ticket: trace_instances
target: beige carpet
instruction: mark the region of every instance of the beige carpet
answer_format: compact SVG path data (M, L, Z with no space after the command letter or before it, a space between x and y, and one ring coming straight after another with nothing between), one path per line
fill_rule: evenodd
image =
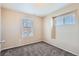
M2 51L1 54L3 56L74 56L74 55L70 53L58 48L54 46L52 46L46 43L42 42L38 43L33 44L20 47L16 48L14 48Z

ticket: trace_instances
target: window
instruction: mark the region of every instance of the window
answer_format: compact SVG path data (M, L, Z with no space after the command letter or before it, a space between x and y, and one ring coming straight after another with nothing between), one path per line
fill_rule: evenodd
M58 16L55 18L56 22L57 27L58 26L63 25L67 24L65 25L70 24L75 24L75 13L69 13L64 15Z
M23 23L24 28L32 28L32 21L27 19L25 19L24 18Z
M75 14L73 13L69 13L71 14L64 15L64 23L67 24L75 24Z
M56 19L56 25L63 25L63 17L62 16L58 16Z
M22 28L22 37L29 37L33 36L33 21L29 19L23 19L22 22L23 27Z

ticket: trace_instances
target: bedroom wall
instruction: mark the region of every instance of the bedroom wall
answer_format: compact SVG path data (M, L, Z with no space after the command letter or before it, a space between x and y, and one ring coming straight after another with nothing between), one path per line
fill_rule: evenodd
M44 24L44 30L43 31L44 37L44 41L50 44L60 48L64 50L68 51L76 55L79 55L79 4L72 4L68 6L56 11L53 13L52 13L45 17L43 21L44 22L43 26ZM56 39L52 39L52 31L53 25L53 21L52 17L54 17L68 12L72 11L75 10L76 14L76 21L75 25L64 25L60 27L56 27Z
M40 17L36 16L23 13L11 10L3 8L2 9L2 18L3 28L3 32L2 30L3 34L3 40L5 41L3 45L2 46L2 50L5 49L16 47L29 44L42 41L42 19ZM22 39L21 30L22 26L21 28L21 22L23 18L23 17L29 18L34 21L33 22L34 35L33 36L28 38Z
M1 6L0 8L0 52L1 50Z

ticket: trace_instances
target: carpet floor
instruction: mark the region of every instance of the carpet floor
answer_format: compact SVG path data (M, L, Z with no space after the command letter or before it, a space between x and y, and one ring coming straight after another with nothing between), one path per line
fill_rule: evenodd
M54 46L52 46L48 44L43 42L40 42L38 43L33 44L20 47L9 49L1 51L1 54L0 55L3 56L76 56L68 52L58 48Z

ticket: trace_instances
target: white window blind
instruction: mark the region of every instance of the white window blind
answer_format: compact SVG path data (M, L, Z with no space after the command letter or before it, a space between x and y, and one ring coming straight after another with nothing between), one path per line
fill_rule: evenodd
M57 18L56 16L56 25L63 25L63 17L62 16L58 16Z
M70 24L75 24L76 16L75 18L75 13L73 12L71 13L69 13L64 15L58 16L55 18L56 22L56 24L57 26Z
M22 29L22 37L29 37L33 36L33 21L29 19L23 19L22 22L22 26L23 24Z
M76 20L75 15L75 13L72 13L64 15L64 23L67 24L75 24L75 18Z

